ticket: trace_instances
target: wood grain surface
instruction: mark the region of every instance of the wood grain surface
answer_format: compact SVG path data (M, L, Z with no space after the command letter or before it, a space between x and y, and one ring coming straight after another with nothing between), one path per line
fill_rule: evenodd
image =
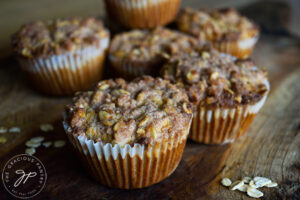
M214 145L200 145L188 140L181 162L176 171L169 177L162 182L148 188L128 191L104 187L93 180L84 169L69 143L64 148L38 148L35 155L44 163L48 176L46 188L34 199L169 199L250 199L246 194L236 191L231 191L220 185L221 178L228 177L235 180L245 176L261 176L268 177L279 183L279 187L262 189L264 195L263 199L300 199L300 79L300 40L286 35L267 35L263 34L255 49L253 57L258 66L267 68L271 85L271 91L266 103L254 121L247 135L233 144L220 146ZM10 133L2 134L8 141L4 144L0 144L0 166L1 172L6 161L16 154L24 153L25 147L24 142L34 136L43 135L47 140L66 139L61 123L61 114L66 103L70 102L70 98L57 98L42 96L31 89L13 58L9 57L0 61L0 126L18 126L22 129L21 133ZM51 123L56 126L54 131L47 133L43 133L38 129L41 123ZM0 199L12 199L10 195L6 192L1 182L0 189Z

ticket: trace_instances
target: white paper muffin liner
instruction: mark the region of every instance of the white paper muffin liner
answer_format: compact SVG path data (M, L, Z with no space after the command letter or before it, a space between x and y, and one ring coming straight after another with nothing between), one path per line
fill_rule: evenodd
M253 36L255 37L244 39L240 39L236 41L227 41L213 42L212 45L217 49L222 52L233 55L234 56L238 58L243 59L248 58L251 54L256 43L257 43L259 36Z
M31 58L27 58L19 57L18 60L22 69L28 76L33 85L41 92L54 95L70 95L77 91L87 89L99 80L101 79L105 54L109 44L109 38L102 38L98 45L89 46L75 51L59 55L53 55L45 57Z
M264 104L266 100L268 92L267 92L260 101L252 105L239 106L230 109L224 108L208 109L204 107L199 106L197 113L194 117L192 123L191 130L189 138L196 142L208 144L220 144L231 143L237 140L241 136L246 134L247 131L254 118L258 112ZM263 81L267 87L268 91L270 90L270 85L268 81Z
M132 28L152 28L158 26L164 25L170 22L175 18L177 13L180 6L181 0L107 0L105 1L107 8L108 14L110 15L121 24L124 26Z
M155 62L147 60L143 61L130 61L129 59L125 60L121 60L116 58L112 55L110 53L109 58L110 62L115 71L117 75L129 80L133 79L140 76L147 75L155 75L159 72L160 68L159 67L161 66L160 61Z
M159 182L170 175L177 167L181 159L189 131L190 125L186 128L185 133L179 134L182 137L176 137L170 138L160 143L156 143L152 146L147 146L139 144L135 144L131 146L127 144L123 146L116 144L115 145L109 144L104 144L101 142L96 142L93 140L89 140L84 136L76 136L69 131L68 125L64 122L64 127L70 141L73 145L89 173L100 183L110 187L126 189L143 188Z

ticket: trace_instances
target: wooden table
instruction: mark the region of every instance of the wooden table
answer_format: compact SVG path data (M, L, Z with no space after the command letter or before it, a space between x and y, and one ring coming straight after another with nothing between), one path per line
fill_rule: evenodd
M270 34L263 34L254 52L253 57L258 66L266 68L269 73L269 77L271 84L271 91L266 103L254 121L247 135L231 145L218 146L214 145L200 145L190 141L188 142L179 166L173 174L162 182L148 188L128 191L127 190L111 189L100 185L89 177L74 153L70 143L61 149L57 148L39 148L35 155L44 163L48 176L46 186L36 199L185 199L250 199L246 194L236 191L231 191L220 185L221 178L226 177L236 180L245 176L261 176L268 177L279 183L279 187L263 189L264 195L263 199L300 199L300 109L300 40L284 32L276 35ZM47 140L66 139L61 123L61 114L66 103L70 102L70 98L57 98L42 96L31 89L12 57L0 60L0 126L18 126L22 129L21 133L9 133L1 135L7 138L7 142L0 145L0 169L2 170L6 161L16 154L24 153L25 147L24 142L34 136L43 135ZM48 133L43 133L38 129L41 123L51 123L55 125L55 130ZM0 199L8 199L12 197L0 186Z

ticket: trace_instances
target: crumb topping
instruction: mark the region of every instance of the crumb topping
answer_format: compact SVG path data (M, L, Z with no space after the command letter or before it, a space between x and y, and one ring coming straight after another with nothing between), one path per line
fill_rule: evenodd
M232 107L239 105L251 104L257 102L264 96L268 89L264 82L267 80L267 72L256 67L250 59L246 60L236 60L236 58L226 54L220 53L213 49L207 46L198 48L194 48L191 52L178 55L171 57L169 62L162 69L162 77L185 88L188 94L190 100L194 105L213 106Z
M46 22L38 21L29 23L22 26L17 33L14 34L12 38L12 43L14 51L23 56L31 58L32 57L45 56L53 54L63 54L63 53L79 49L91 45L98 45L100 39L109 37L109 33L104 27L102 22L92 17L86 18L74 17L76 18L71 18L50 20Z
M122 60L127 59L133 61L158 61L169 54L174 54L180 51L180 50L190 48L191 44L195 43L196 40L184 34L166 29L166 28L159 27L153 30L132 30L132 31L117 35L113 40L110 49L110 56L114 59Z
M231 8L225 9L213 9L209 10L207 9L199 10L195 10L191 8L186 8L181 11L181 13L177 19L177 25L180 30L187 33L192 35L202 40L214 41L215 42L226 40L233 40L250 38L258 35L259 30L258 26L251 21L245 17L240 15L236 10Z
M84 135L88 138L98 142L117 144L123 145L128 144L132 145L136 143L145 144L151 144L175 136L182 136L188 128L192 118L192 105L188 102L188 98L183 90L167 81L160 78L153 78L149 76L145 76L128 83L124 79L106 80L98 83L97 87L94 91L84 92L77 95L74 99L73 104L66 108L67 117L66 121L72 134L80 135Z

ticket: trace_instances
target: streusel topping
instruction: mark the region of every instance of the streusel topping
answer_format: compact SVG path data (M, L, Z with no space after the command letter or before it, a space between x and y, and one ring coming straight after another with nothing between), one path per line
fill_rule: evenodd
M214 107L218 106L227 107L232 107L239 105L251 104L259 101L268 90L265 82L267 79L267 74L264 70L257 68L251 60L239 60L229 55L217 52L217 51L209 47L202 47L198 48L194 48L194 50L188 53L184 53L171 57L170 61L162 69L162 77L185 88L188 94L190 101L197 105L210 106Z
M184 8L177 19L177 23L178 27L181 31L185 32L194 36L201 40L216 41L231 40L244 39L253 37L257 35L259 30L258 26L251 21L245 17L240 15L236 10L232 9L214 9L210 10L206 9L200 10L196 10L189 8Z
M184 49L190 48L191 44L196 43L196 40L184 34L164 28L159 27L153 30L135 30L117 35L113 40L110 49L110 56L114 59L128 59L132 61L152 61L159 60L163 54L173 54L178 52Z
M38 21L29 23L22 26L18 32L13 35L12 40L12 44L15 52L25 57L33 57L46 56L54 54L63 54L63 53L79 49L91 45L98 45L100 40L101 39L109 37L109 33L104 27L102 22L92 17L86 18L74 17L76 18L64 19L60 19L50 20L46 22Z
M183 90L167 81L160 78L153 78L149 76L145 76L128 83L124 79L107 80L100 82L97 86L96 90L82 93L75 97L72 105L68 106L66 110L67 116L66 122L69 126L68 131L77 135L84 135L89 139L106 143L119 144L121 145L128 144L132 145L136 143L145 144L151 144L175 136L181 136L188 133L188 129L192 118L192 105L188 102L188 98L186 94Z

